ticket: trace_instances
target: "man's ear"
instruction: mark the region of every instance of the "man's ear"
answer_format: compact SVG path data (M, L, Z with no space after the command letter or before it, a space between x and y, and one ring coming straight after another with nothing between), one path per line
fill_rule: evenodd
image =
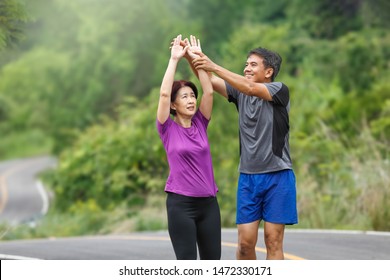
M265 77L271 79L272 75L273 75L274 69L272 68L267 68L265 72Z

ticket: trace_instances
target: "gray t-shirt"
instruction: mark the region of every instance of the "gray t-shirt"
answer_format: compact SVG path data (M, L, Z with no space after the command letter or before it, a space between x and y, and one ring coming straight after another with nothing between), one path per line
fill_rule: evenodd
M240 160L239 172L249 174L266 173L288 169L292 169L292 163L289 151L289 109L290 105L289 90L287 86L280 82L264 83L268 89L273 99L272 101L267 101L257 97L245 95L226 83L229 102L233 102L236 106L239 113Z

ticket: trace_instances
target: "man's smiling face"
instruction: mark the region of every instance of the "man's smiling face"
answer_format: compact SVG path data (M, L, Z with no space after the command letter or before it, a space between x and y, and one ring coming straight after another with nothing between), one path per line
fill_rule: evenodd
M262 83L269 82L273 72L273 68L267 68L267 69L264 67L263 58L255 54L251 54L248 58L245 65L244 72L244 76L249 80Z

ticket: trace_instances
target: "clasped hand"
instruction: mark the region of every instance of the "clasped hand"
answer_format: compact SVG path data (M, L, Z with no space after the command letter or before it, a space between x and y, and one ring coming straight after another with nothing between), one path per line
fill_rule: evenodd
M201 53L202 52L200 42L201 41L194 36L192 34L189 41L186 37L183 41L182 39L182 35L178 35L171 43L171 57L174 58L180 58L187 55L190 59L194 59L200 57L199 53Z

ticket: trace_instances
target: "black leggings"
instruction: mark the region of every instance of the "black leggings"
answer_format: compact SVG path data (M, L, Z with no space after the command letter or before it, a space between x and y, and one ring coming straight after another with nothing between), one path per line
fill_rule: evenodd
M177 260L193 260L197 259L197 244L199 251L200 259L205 260L217 260L221 258L221 225L219 204L216 197L188 197L172 193L168 193L166 204L168 217L168 227L169 233Z

